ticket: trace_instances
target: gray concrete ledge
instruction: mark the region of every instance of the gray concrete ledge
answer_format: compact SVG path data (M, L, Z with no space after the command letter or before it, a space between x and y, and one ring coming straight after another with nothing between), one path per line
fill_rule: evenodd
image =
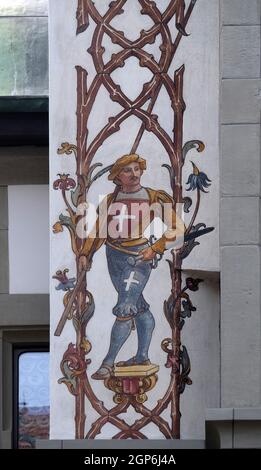
M9 273L8 240L8 230L0 230L0 251L1 255L0 270L0 294L7 294L9 291Z
M19 147L0 147L0 185L38 184L48 184L49 167L48 156L48 147L23 146Z
M235 408L234 411L234 419L242 421L247 420L245 421L260 420L261 422L261 408Z
M231 408L211 409L206 411L206 448L215 449L213 448L223 449L227 448L242 449L261 449L261 408L256 408Z
M7 230L8 228L8 196L7 187L5 186L0 186L0 230Z
M35 446L39 449L205 449L205 441L203 440L149 440L108 440L98 439L96 440L38 440Z
M24 326L28 325L32 326L37 325L49 325L49 294L15 294L11 295L3 294L0 297L0 312L3 312L0 316L0 326Z
M216 420L223 421L221 420L226 421L233 420L233 408L218 408L216 409L210 409L206 410L206 421L218 421Z

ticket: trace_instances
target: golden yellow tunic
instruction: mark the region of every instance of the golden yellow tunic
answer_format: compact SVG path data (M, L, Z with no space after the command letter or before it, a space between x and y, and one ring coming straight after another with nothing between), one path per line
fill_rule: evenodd
M162 207L161 215L162 213L161 219L167 227L167 229L163 234L151 247L157 253L162 254L176 239L184 235L185 227L183 222L176 213L173 208L174 201L164 190L154 190L150 188L145 188L149 196L148 203L153 209L153 204L158 204ZM86 240L80 254L92 257L95 252L107 241L109 243L113 242L108 235L104 237L98 234L102 234L107 233L108 217L109 209L115 198L115 193L109 193L103 200L98 209L98 215L95 226ZM144 236L143 232L150 224L157 214L152 210L148 217L140 223L140 229L134 238L117 240L117 246L121 246L126 249L129 247L137 246L148 241Z

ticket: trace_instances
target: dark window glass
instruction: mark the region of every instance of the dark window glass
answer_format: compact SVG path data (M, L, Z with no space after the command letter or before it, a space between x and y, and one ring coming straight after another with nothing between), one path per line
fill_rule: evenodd
M42 351L29 351L27 352L20 352L17 363L18 373L18 389L16 395L18 401L16 422L17 426L16 447L21 448L35 448L35 443L36 439L49 439L49 353Z

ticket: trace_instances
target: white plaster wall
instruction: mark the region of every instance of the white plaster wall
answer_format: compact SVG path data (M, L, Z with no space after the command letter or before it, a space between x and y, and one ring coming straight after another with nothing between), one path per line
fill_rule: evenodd
M171 76L184 62L186 66L184 95L187 106L184 124L184 140L201 139L206 143L206 150L202 155L193 150L188 156L184 172L184 184L191 171L191 159L213 180L209 195L203 195L202 203L197 221L216 226L216 230L203 240L184 264L185 269L199 269L206 272L219 270L218 243L218 76L219 17L218 2L200 0L196 6L187 29L191 36L183 38L171 71ZM96 75L90 55L86 53L94 28L92 20L88 30L76 37L75 13L77 4L76 0L58 0L50 3L50 167L51 182L50 189L50 226L57 221L60 213L65 213L61 194L51 188L58 173L75 174L75 164L73 156L57 156L56 151L62 141L76 142L76 76L75 65L80 65L88 70L88 85ZM206 406L219 406L219 317L218 284L215 279L208 279L198 293L193 294L194 302L198 309L184 327L184 343L191 354L193 386L186 390L182 399L182 438L202 437L204 433L204 410ZM67 322L61 337L55 338L53 334L63 310L62 291L55 291L55 282L51 282L51 438L64 439L74 438L74 400L65 387L56 383L61 376L60 365L61 358L69 343L76 341L72 324ZM103 247L95 256L92 270L88 277L88 287L94 295L96 304L95 315L88 325L87 335L92 344L90 375L98 367L108 348L110 332L114 319L111 311L117 300L107 270ZM152 406L164 392L168 382L169 372L164 366L166 356L160 349L160 341L171 333L162 310L162 302L170 295L169 273L167 263L162 261L158 269L153 272L145 291L145 297L151 305L156 319L156 327L151 348L151 360L161 365L157 388L150 392L148 406ZM154 136L146 132L137 152L148 161L148 171L143 175L142 184L170 192L168 173L160 166L169 161L164 149ZM107 165L125 153L129 152L140 125L134 117L121 125L121 131L110 137L96 155L94 161ZM57 235L51 234L51 276L59 269L69 268L71 277L75 275L75 264L68 235L65 231ZM139 69L139 77L135 75L136 59L130 59L126 64L128 68L115 70L113 77L131 97L137 96L143 83L151 77L147 69ZM104 89L96 100L89 122L89 143L108 118L122 109L119 105L110 101ZM135 38L142 27L147 28L152 24L146 16L137 16L134 2L129 0L124 14L114 21L114 27L128 31L129 39ZM170 132L173 127L173 114L164 90L154 110L164 128ZM91 189L88 199L96 203L99 194L106 194L113 190L113 185L105 178L101 178ZM94 389L107 406L112 406L112 393L105 389L103 383L92 381ZM123 359L135 352L135 333L120 352L119 359ZM160 438L161 434L153 425L146 430L149 438ZM112 430L109 424L97 438L111 437ZM95 413L87 403L87 415L89 424L94 421ZM117 49L107 41L105 59ZM103 12L110 1L106 0L94 2ZM147 47L157 57L159 42ZM156 2L162 8L169 2ZM64 23L64 9L68 20ZM128 419L135 420L135 412Z
M48 185L15 185L8 188L9 246L9 270L10 294L49 293L49 235L48 231L49 209Z

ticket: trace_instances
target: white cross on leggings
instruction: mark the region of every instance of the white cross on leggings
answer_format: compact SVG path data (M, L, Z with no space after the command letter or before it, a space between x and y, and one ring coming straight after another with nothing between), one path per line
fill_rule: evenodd
M129 278L124 280L124 283L126 283L125 291L129 291L131 284L139 284L139 281L134 279L135 271L132 271L130 274Z

